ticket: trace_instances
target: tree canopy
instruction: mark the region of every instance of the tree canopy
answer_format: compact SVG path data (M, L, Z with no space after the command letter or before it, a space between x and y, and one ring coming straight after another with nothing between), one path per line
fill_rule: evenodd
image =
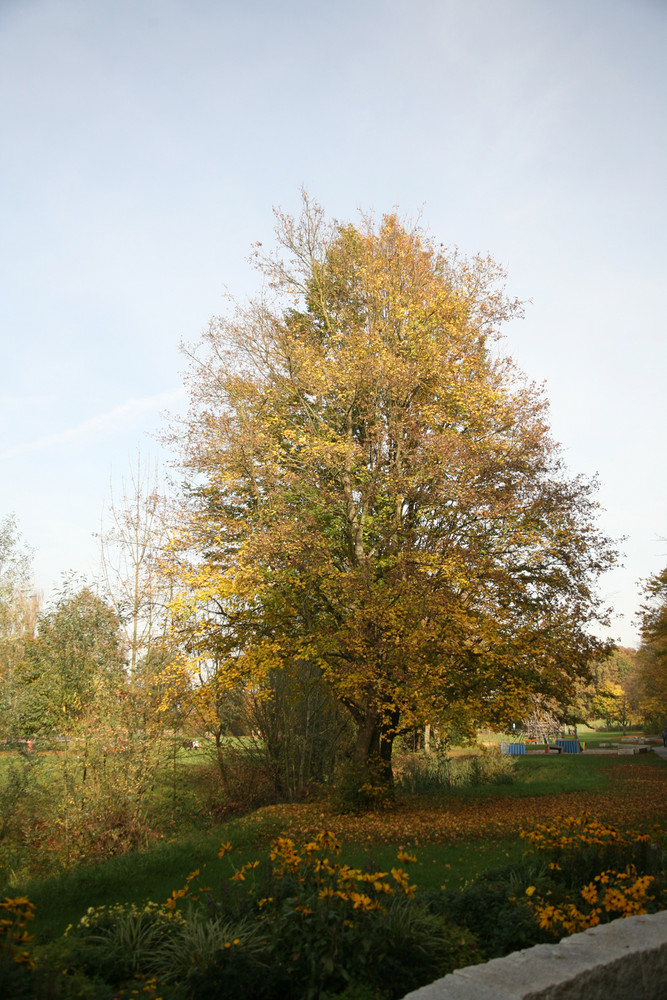
M250 682L298 660L314 664L356 721L358 763L376 754L387 764L396 733L426 722L503 723L527 710L537 696L565 698L603 645L591 631L605 616L595 589L597 578L616 559L612 544L596 527L595 482L568 474L548 430L546 399L497 348L500 326L521 310L504 292L502 270L489 257L464 258L393 214L352 225L328 221L320 207L306 199L299 219L277 213L277 252L270 256L257 247L256 262L268 281L265 293L229 318L216 319L190 356L188 417L175 428L188 485L178 557L186 587L178 611L193 655L215 658L230 680Z
M110 703L116 706L126 681L119 622L112 609L86 586L77 587L77 580L67 579L52 608L38 615L36 636L27 648L21 681L21 727L24 734L33 735L62 731L81 716L104 705L108 716Z
M643 588L645 600L639 613L641 637L642 641L638 655L639 666L637 683L643 714L647 722L667 728L667 566L661 571L646 579Z

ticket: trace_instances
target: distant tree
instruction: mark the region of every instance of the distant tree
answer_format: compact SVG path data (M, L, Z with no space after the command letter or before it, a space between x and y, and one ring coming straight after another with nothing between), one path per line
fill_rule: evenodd
M74 578L67 578L53 606L38 617L36 637L27 651L22 687L22 723L25 730L34 734L63 731L74 721L88 712L91 706L109 702L108 696L123 691L126 685L125 663L118 618L110 607L87 586L78 587Z
M667 726L667 567L660 572L648 578L643 587L645 600L639 613L640 631L642 641L638 655L637 689L641 708L646 724L661 728Z
M9 516L0 521L0 737L16 739L20 735L19 710L22 671L26 650L34 635L38 609L38 601L31 588L31 551L23 544L14 516Z
M592 714L594 718L604 720L608 728L619 726L623 731L637 721L636 704L627 686L613 681L607 681L598 688L592 699Z
M596 662L594 669L594 682L597 688L607 683L615 683L622 684L632 676L636 669L636 650L630 647L614 646L609 655Z
M130 680L133 685L140 667L156 660L151 651L160 650L162 660L168 637L168 608L171 597L171 584L163 569L163 558L168 538L167 500L156 468L149 469L138 453L135 465L128 478L122 480L120 497L115 497L112 491L99 535L101 558L101 589L105 598L113 608L124 630Z
M166 570L165 555L169 542L169 501L157 467L150 467L137 452L136 462L128 477L122 479L120 494L111 493L100 531L101 574L100 591L115 613L121 626L128 673L125 724L134 732L140 731L156 745L163 745L168 731L173 735L182 721L185 696L191 681L184 668L170 628L170 606L173 595L173 579Z
M568 723L589 723L601 718L608 726L625 725L637 721L637 700L636 683L638 664L636 650L629 647L613 646L606 655L596 657L590 664L590 677L577 683L575 694L568 704L562 720Z
M520 309L503 294L501 269L487 258L464 259L392 215L357 226L328 222L320 208L306 199L300 219L277 214L278 256L257 256L271 291L229 320L215 320L190 360L190 414L176 432L189 485L181 535L181 573L190 596L179 604L181 634L193 656L214 656L232 680L254 684L297 661L314 664L356 723L355 759L359 775L376 758L381 779L391 784L391 749L397 733L429 723L503 724L530 709L536 693L566 701L600 644L591 628L604 617L594 584L616 558L612 545L596 528L595 483L567 474L547 428L545 400L494 347L500 326Z
M30 589L31 561L32 554L29 548L23 544L16 520L12 514L0 520L0 637L12 636L16 630L16 608L19 599L28 595ZM19 622L21 617L19 612Z

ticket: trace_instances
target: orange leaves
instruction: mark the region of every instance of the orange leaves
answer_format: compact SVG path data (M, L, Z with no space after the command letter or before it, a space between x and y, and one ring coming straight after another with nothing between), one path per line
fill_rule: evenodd
M642 826L664 815L663 803L667 789L667 768L628 764L614 770L615 779L611 791L575 792L538 796L486 797L483 802L454 799L435 805L422 803L415 805L398 804L392 809L355 816L324 812L321 803L305 803L266 807L261 814L274 817L293 838L310 841L325 820L335 841L372 845L377 843L410 845L470 841L485 837L505 837L546 825L564 815L576 817L590 811L599 823L617 827Z

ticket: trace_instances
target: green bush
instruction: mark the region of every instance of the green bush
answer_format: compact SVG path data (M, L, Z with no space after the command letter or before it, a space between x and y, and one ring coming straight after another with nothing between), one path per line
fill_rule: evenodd
M452 758L447 756L445 751L436 749L426 753L422 752L406 755L401 759L397 777L397 787L406 794L424 798L438 797L446 795L456 788L474 787L485 784L511 784L515 779L515 758L492 752L484 752L465 758Z
M147 903L144 907L133 904L118 904L89 909L75 926L68 929L64 937L44 953L48 962L69 970L76 970L109 985L119 986L140 975L152 975L154 956L172 945L175 937L187 925L183 915L177 911L170 911L156 903Z
M322 913L303 914L292 907L293 900L285 899L279 911L271 915L271 927L261 947L251 950L241 944L219 952L187 974L185 997L205 997L216 1000L234 996L241 1000L315 1000L322 997L371 998L380 997L393 1000L459 967L480 961L473 936L442 915L432 914L424 904L398 896L390 902L384 912L361 913L346 927L332 906L321 907Z
M635 912L654 912L663 908L667 899L665 834L657 829L650 834L622 830L600 823L587 814L576 817L562 817L549 825L542 825L523 835L532 847L520 863L484 872L461 889L442 894L430 894L429 900L432 910L446 913L453 920L469 929L478 939L485 958L493 958L544 941L553 941L555 933L564 934ZM620 884L619 900L627 887L647 876L646 889L628 890L628 906L611 907L601 904L591 918L592 905L585 906L586 894L602 895L604 884ZM564 923L559 915L571 913L574 905L578 911L576 918Z
M428 897L431 908L444 913L453 921L466 928L476 937L483 957L487 959L503 956L515 950L528 947L547 940L530 913L521 903L527 887L538 884L545 894L557 888L548 875L549 870L547 864L537 866L532 862L488 870L463 888L445 893L430 893Z
M91 908L67 934L43 954L44 965L66 971L54 996L77 1000L95 996L128 998L135 988L148 998L159 995L168 1000L215 1000L233 996L239 1000L313 1000L327 996L342 996L350 1000L392 1000L458 967L479 960L473 935L456 926L446 914L433 911L416 898L405 867L414 859L401 851L391 872L363 871L333 861L340 848L331 834L323 833L299 848L287 837L273 841L267 866L249 861L228 881L231 889L219 902L207 896L205 903L178 911L175 906L186 896L196 871L189 876L185 888L174 890L168 903Z

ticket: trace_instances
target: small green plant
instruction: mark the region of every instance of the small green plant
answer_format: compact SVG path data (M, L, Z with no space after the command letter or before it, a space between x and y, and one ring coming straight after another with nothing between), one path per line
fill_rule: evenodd
M90 907L77 924L68 929L58 948L51 953L52 958L67 969L77 969L94 975L105 983L120 986L139 976L149 976L153 973L152 956L174 938L176 931L184 926L185 920L181 913L150 902L143 906L132 904L116 904L112 906Z
M488 870L460 889L442 893L430 892L428 897L431 908L446 914L455 922L467 928L478 940L481 953L486 959L499 957L517 949L529 947L546 939L530 913L516 904L516 898L522 898L528 885L541 884L547 893L553 884L544 885L544 880L549 878L547 864L537 866L533 863L517 864Z
M493 752L484 752L460 759L447 756L446 749L437 748L428 752L409 754L402 758L397 779L397 787L405 793L415 797L430 798L443 796L458 788L465 788L483 785L497 785L510 784L516 780L516 759Z

